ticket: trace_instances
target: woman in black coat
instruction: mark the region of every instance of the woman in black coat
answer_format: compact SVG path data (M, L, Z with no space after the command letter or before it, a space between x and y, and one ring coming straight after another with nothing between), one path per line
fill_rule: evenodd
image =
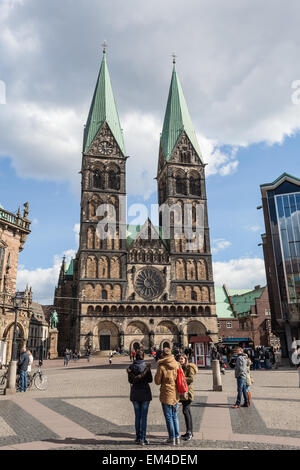
M146 364L144 360L144 352L141 350L137 350L135 360L131 366L127 369L128 375L128 380L131 385L130 399L133 403L135 414L136 444L146 445L150 443L146 438L147 418L149 405L152 398L151 390L149 385L152 381L151 364Z

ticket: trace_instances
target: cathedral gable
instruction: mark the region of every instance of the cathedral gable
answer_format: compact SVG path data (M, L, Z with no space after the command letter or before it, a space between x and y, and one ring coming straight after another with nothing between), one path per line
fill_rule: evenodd
M133 242L132 243L129 250L129 260L132 262L148 262L152 264L156 263L167 262L168 260L168 251L165 244L160 237L157 231L149 219L143 226Z
M86 155L92 156L112 158L120 158L124 157L110 129L108 123L104 122L94 139Z
M176 144L168 162L171 163L176 163L183 164L181 163L198 164L202 164L202 163L190 140L185 131L183 131L178 140Z

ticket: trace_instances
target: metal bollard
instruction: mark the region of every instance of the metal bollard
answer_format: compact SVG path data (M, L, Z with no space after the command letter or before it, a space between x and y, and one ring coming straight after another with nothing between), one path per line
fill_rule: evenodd
M220 369L220 365L219 360L212 360L212 365L213 383L213 391L222 391L222 383Z

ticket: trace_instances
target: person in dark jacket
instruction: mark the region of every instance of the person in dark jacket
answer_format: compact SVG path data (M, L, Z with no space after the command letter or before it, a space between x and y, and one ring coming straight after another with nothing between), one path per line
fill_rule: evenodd
M26 392L27 386L27 370L29 362L29 356L26 350L25 346L21 348L21 354L18 363L18 368L20 375L21 382L21 386L20 390L17 391L22 392Z
M144 360L144 352L141 350L136 350L136 357L132 365L127 369L128 375L128 380L131 385L130 399L133 403L135 414L135 422L136 438L135 443L143 445L148 445L150 441L146 439L147 419L148 411L150 402L152 399L152 393L149 385L152 381L151 364L146 364Z
M194 363L189 363L187 355L183 354L180 354L178 360L182 368L183 372L185 376L188 387L188 391L183 395L179 395L180 402L182 403L182 409L185 420L186 428L186 433L180 437L184 440L188 441L192 439L193 435L193 428L192 417L190 407L191 404L194 399L194 391L193 387L194 375L198 372L198 368Z

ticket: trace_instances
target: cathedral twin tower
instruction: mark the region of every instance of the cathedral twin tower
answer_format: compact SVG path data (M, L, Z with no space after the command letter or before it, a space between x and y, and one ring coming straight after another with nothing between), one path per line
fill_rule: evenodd
M111 349L119 348L126 351L139 347L148 350L152 347L177 346L186 348L195 336L199 344L199 365L201 365L201 351L207 347L209 341L218 341L218 332L215 305L205 182L205 169L197 139L174 64L162 133L160 139L157 175L158 199L161 210L159 227L154 227L149 219L141 226L126 225L126 213L124 216L124 199L126 195L126 159L124 142L104 51L103 57L84 133L83 145L80 238L78 253L67 268L63 260L54 302L59 316L59 353L63 352L65 348L80 349L84 352L90 346L95 353L103 354ZM110 208L116 216L114 226L104 223L103 215L109 216ZM102 236L102 230L106 225L106 236ZM190 231L186 230L187 219ZM107 209L101 212L101 206Z

